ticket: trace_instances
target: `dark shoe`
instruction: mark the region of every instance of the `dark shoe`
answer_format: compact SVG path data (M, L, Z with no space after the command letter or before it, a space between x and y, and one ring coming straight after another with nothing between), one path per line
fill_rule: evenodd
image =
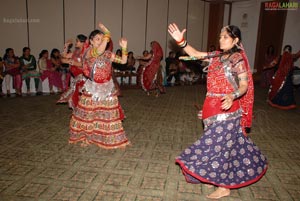
M44 94L41 92L36 92L36 96L39 96Z
M251 128L249 127L245 127L245 131L246 133L250 133L251 132Z

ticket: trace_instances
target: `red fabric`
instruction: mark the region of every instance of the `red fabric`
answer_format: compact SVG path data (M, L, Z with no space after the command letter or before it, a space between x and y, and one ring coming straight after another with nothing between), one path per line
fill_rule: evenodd
M83 71L81 68L80 68L76 66L71 65L73 66L70 67L70 71L74 77L76 77L84 72Z
M158 42L154 41L152 43L152 53L153 55L150 62L149 63L144 69L142 73L142 78L141 83L144 90L147 91L152 90L154 87L153 81L155 77L155 76L158 71L160 67L160 63L163 56L163 51L161 47Z
M234 60L238 61L242 59L244 63L244 69L247 73L248 77L248 89L246 93L242 97L237 100L235 100L232 107L229 111L233 111L237 109L236 104L239 104L243 111L242 119L241 121L241 125L245 130L245 127L251 127L252 123L252 119L254 96L254 88L253 83L252 74L250 70L249 63L244 51L241 51L240 54L233 55ZM214 57L212 63L208 69L207 87L207 91L217 94L226 94L231 93L235 90L232 84L228 80L225 75L223 68L219 67L223 65L220 61L219 57ZM203 119L212 115L220 113L226 113L220 109L215 107L221 107L220 98L216 98L212 99L208 98L207 103L204 103L208 106L203 108ZM215 52L215 54L219 54L221 52Z
M254 100L254 86L253 82L252 73L250 69L249 62L247 57L244 50L243 52L242 50L241 54L245 63L245 66L247 70L248 80L248 88L246 94L243 95L240 99L240 103L243 110L243 114L241 122L241 124L245 132L245 127L251 127L252 125L253 106Z
M76 107L77 107L79 100L79 89L83 86L85 82L82 80L76 83L76 85L75 90L72 96L72 101L74 109Z
M212 116L223 113L230 113L235 111L239 109L240 107L239 103L236 101L234 101L232 106L229 110L223 111L221 107L222 104L221 97L206 97L205 102L204 100L202 115L202 119L205 119ZM210 109L207 109L208 107ZM206 109L204 109L205 107Z
M271 89L268 95L269 99L270 100L271 100L275 97L282 85L282 84L286 79L286 77L291 70L293 66L293 55L287 52L284 52L281 58L281 59L278 70L277 71L275 75L275 77L271 82Z
M112 68L110 59L112 54L110 51L106 51L100 56L96 58L92 57L91 57L85 60L85 61L83 64L83 71L84 75L92 79L97 83L103 83L107 82L111 79L112 75ZM90 49L86 51L91 51L91 49Z
M109 44L108 42L106 49L107 50L112 52L113 50L113 42L110 38Z
M86 43L88 42L84 43L83 47L80 52L80 50L75 50L72 56L72 59L78 62L82 62L83 58L83 56L85 52L88 47L88 43ZM74 66L76 65L71 65L70 70L70 71L74 77L76 77L81 74L83 73L83 71L82 67Z

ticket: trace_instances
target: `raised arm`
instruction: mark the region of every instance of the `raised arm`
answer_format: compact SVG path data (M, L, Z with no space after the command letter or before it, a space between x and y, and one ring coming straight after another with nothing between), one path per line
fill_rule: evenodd
M300 50L295 54L293 54L293 57L294 61L298 60L300 57Z
M188 55L192 57L196 57L197 59L201 59L206 56L207 56L207 52L202 52L198 51L195 49L190 45L187 42L184 38L184 34L186 31L186 29L183 29L181 32L178 27L175 23L173 23L169 25L168 30L169 33L176 42Z
M106 49L108 42L110 41L111 35L110 31L100 22L99 25L100 30L104 33L104 34L101 45L97 48L97 51L99 55L103 54Z
M127 46L127 39L125 38L121 38L119 41L119 45L121 46L122 54L122 56L121 57L115 54L112 55L111 60L113 62L122 64L126 64L127 62L128 55Z

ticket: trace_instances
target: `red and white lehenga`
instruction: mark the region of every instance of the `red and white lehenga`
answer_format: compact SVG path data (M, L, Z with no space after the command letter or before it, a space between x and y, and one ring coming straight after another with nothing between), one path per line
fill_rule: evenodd
M112 78L111 55L113 54L109 51L105 51L103 54L97 57L93 57L85 58L83 64L83 72L85 76L89 78L85 82L77 107L74 108L70 124L70 137L69 142L72 143L83 141L87 143L92 143L104 148L109 149L123 147L131 143L128 140L123 129L122 122L124 115L123 111L119 103L118 99ZM91 51L90 47L87 51Z
M75 109L73 108L77 106L79 99L79 92L82 86L83 86L86 79L83 75L83 71L82 67L74 66L76 65L71 65L70 67L70 71L73 77L73 79L71 83L70 82L70 87L61 95L59 101L58 99L57 103L68 103L70 108ZM82 62L83 56L84 53L87 48L87 46L85 46L81 49L83 50L75 50L72 56L72 60L73 60L77 62Z
M147 92L149 91L158 89L160 93L165 93L165 88L162 84L162 76L161 67L160 63L163 57L163 51L161 47L158 42L154 41L152 41L152 51L151 49L152 54L153 54L151 59L148 64L147 64L143 70L141 77L141 84L143 89Z
M175 160L180 166L187 182L196 183L209 183L218 186L228 188L239 188L253 183L257 181L263 176L267 169L267 160L250 138L248 138L242 128L251 126L252 109L253 101L253 85L252 76L248 66L248 62L244 54L234 53L226 61L221 61L220 57L214 57L211 62L208 68L207 93L203 108L203 122L205 126L203 136L189 147L184 150ZM224 95L231 93L238 89L237 75L246 71L248 75L248 90L246 94L238 99L234 100L232 107L226 111L221 109L222 102L221 100Z

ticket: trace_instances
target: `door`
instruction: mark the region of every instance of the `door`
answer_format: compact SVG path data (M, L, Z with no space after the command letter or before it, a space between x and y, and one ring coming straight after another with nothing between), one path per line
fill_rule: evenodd
M273 45L275 50L275 55L280 55L282 51L282 44L284 32L287 10L268 10L266 6L266 2L262 2L261 5L259 23L257 39L255 59L254 69L257 71L256 76L261 74L263 67L264 59L268 46ZM273 1L268 1L271 2L275 2Z

